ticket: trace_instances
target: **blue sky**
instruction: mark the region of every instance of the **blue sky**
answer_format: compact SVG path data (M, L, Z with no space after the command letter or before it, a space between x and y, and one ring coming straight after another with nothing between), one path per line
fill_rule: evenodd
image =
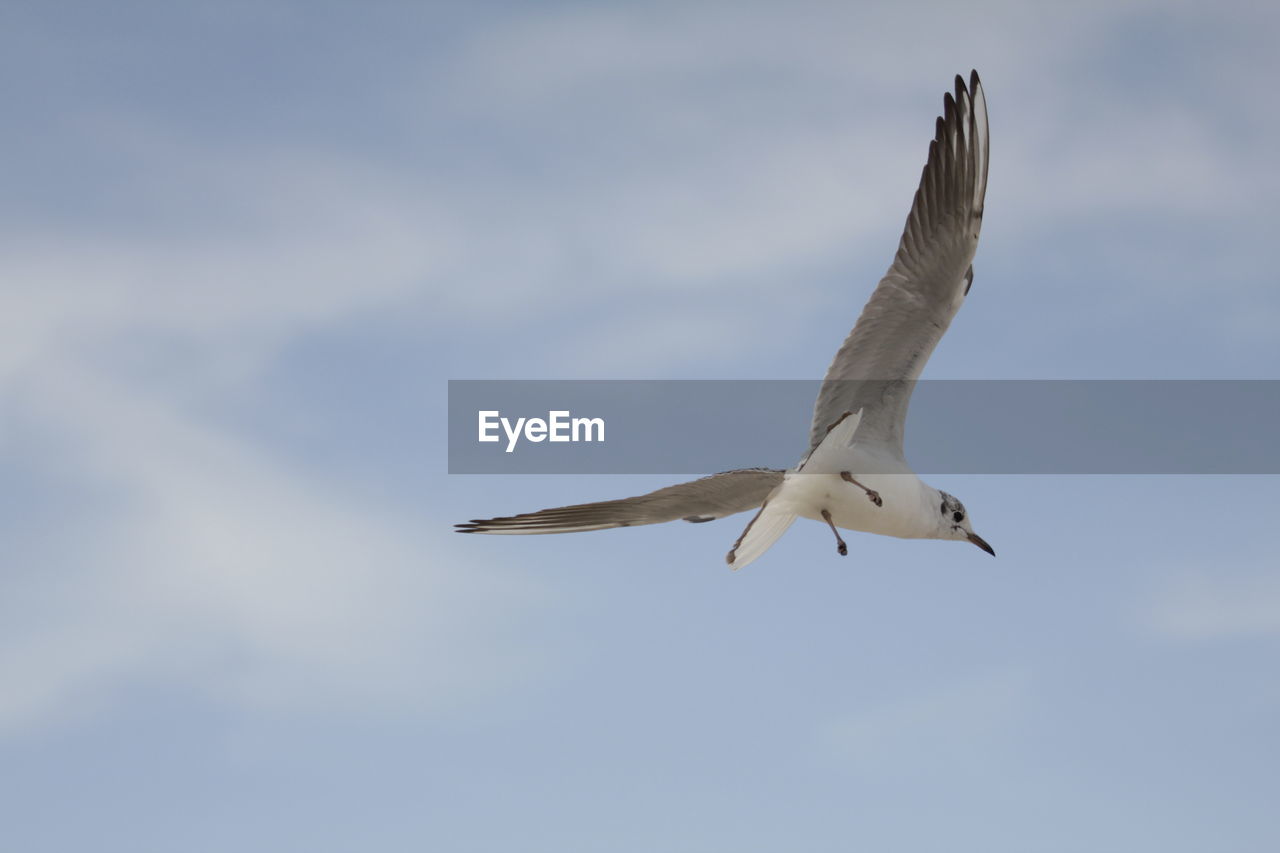
M7 844L21 850L408 850L1273 850L1280 747L1280 577L1274 568L1275 477L949 477L934 484L961 497L1000 558L952 543L853 537L843 560L820 525L800 523L761 561L735 574L721 562L740 519L560 537L454 537L452 521L637 493L670 481L652 477L448 477L444 383L451 378L818 378L891 257L942 99L955 73L980 70L991 106L992 176L973 292L925 374L933 378L1278 378L1280 302L1274 263L1279 12L1261 3L895 4L140 4L9 4L0 31L7 186L0 203L0 536L0 816Z

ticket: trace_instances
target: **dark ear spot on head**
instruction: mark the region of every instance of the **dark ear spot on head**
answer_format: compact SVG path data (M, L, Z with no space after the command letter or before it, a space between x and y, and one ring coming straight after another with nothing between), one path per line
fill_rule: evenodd
M945 499L940 506L940 513L945 515L947 511Z

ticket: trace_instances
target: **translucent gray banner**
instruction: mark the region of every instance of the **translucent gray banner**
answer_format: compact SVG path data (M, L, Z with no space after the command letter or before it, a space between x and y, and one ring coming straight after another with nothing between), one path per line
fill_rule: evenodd
M1277 427L1280 422L1280 380L966 381L932 380L916 382L906 429L906 456L918 474L1280 474ZM807 380L616 380L558 381L453 380L449 382L449 472L477 474L701 474L744 467L792 468L807 451L810 421L820 382ZM878 383L875 393L891 393L903 383Z

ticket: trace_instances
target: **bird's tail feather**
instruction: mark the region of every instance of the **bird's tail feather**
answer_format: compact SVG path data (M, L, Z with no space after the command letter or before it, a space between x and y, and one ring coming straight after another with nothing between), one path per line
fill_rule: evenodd
M726 557L726 562L735 570L745 566L759 557L780 538L797 518L796 514L782 507L785 502L771 502L766 500L757 515L751 520Z

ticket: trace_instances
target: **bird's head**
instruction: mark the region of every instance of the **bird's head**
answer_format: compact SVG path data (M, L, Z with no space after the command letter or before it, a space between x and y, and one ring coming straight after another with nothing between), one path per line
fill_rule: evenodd
M995 557L994 549L983 539L974 532L968 514L963 505L957 498L945 492L939 492L940 500L939 513L939 538L948 539L965 540L975 545Z

